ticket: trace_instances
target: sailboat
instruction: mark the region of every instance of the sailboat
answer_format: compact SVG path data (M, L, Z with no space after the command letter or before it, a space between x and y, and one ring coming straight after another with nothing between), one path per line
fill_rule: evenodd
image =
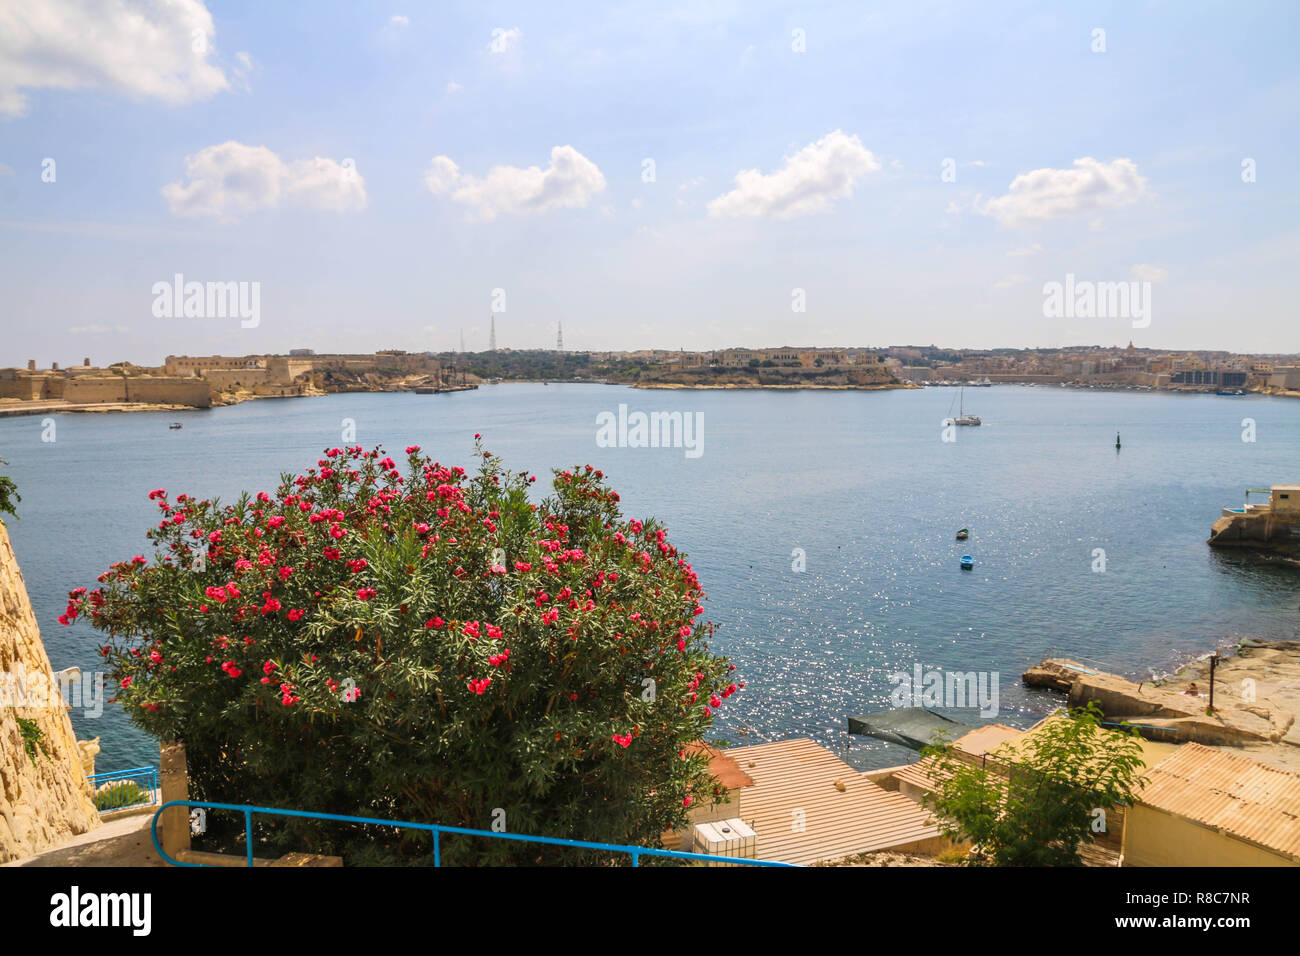
M955 419L950 417L947 421L948 424L960 426L980 426L982 423L980 418L974 415L968 416L964 415L964 387L959 391L959 416Z

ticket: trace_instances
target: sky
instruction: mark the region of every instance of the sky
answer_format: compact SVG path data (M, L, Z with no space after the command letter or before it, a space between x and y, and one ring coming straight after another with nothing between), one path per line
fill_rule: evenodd
M560 322L568 350L928 344L971 348L1106 345L1280 353L1300 351L1295 264L1300 255L1299 5L1292 2L904 3L370 3L252 4L213 0L0 0L0 365L130 361L158 365L167 354L267 354L298 348L333 351L486 349L491 314L499 347L553 348ZM1046 287L1071 283L1125 283L1150 306L1146 314L1048 314ZM179 274L183 283L235 283L258 303L255 322L208 307L173 314L158 301Z

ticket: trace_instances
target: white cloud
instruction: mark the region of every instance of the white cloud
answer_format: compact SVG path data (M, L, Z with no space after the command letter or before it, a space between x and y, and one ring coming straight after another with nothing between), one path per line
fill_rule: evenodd
M529 167L495 166L482 178L462 173L452 159L441 155L433 158L424 178L425 186L436 196L448 196L451 200L470 207L470 218L486 221L494 219L500 213L540 213L559 207L585 207L594 195L605 190L606 182L598 167L570 145L554 147L551 151L549 168Z
M92 324L80 326L72 327L66 330L70 334L83 335L101 335L111 333L116 333L120 334L129 332L129 327L121 325L110 326L102 324Z
M775 219L786 219L828 209L836 199L850 196L858 178L882 167L856 136L836 130L787 158L781 169L766 175L755 169L743 170L735 175L735 189L709 202L709 215L716 217L752 216Z
M231 69L234 85L246 93L252 89L249 80L249 75L253 70L255 65L250 54L245 51L238 51L234 57L235 62Z
M1034 243L1029 246L1010 250L1005 254L1010 257L1021 257L1035 255L1043 251L1043 247L1038 243Z
M95 89L178 104L209 97L230 87L224 72L209 59L214 51L215 28L211 14L201 0L46 0L39 2L7 1L0 4L0 116L16 117L26 114L28 89Z
M1139 281L1147 281L1157 283L1164 282L1168 276L1167 270L1161 267L1149 264L1137 264L1132 267L1131 272L1132 279Z
M187 217L210 216L229 222L256 211L278 206L281 201L337 212L357 211L365 207L366 199L364 181L351 160L338 161L319 157L286 163L270 149L231 142L208 147L185 158L187 185L178 182L165 185L162 190L173 215Z
M981 213L995 217L1005 226L1018 226L1077 215L1086 215L1135 203L1146 194L1148 180L1139 174L1136 164L1130 159L1122 158L1105 163L1086 156L1075 160L1071 169L1040 169L1019 175L1011 182L1008 194L988 200L982 206L977 199L976 208Z
M0 162L0 175L5 176L9 176L14 175L14 170L10 167L2 162Z
M463 86L459 83L453 80L447 83L445 90L446 94L454 94L463 91Z
M1029 277L1022 274L1013 274L995 283L993 289L1005 289L1024 284L1029 282Z
M404 27L409 26L410 22L409 18L404 15L397 14L392 16L390 19L390 24L397 27Z
M518 27L506 28L497 27L492 30L492 38L487 46L490 52L498 54L512 52L517 48L522 37L522 32Z

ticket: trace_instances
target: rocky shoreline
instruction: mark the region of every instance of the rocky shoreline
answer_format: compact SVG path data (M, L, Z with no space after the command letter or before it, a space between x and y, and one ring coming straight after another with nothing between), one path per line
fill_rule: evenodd
M88 414L101 413L127 412L192 411L196 406L164 403L107 403L79 404L48 402L20 402L12 404L0 404L0 417L12 417L72 413L84 413Z
M1189 663L1168 677L1137 683L1068 658L1048 659L1024 672L1023 684L1067 694L1070 708L1096 702L1109 720L1127 721L1139 727L1143 736L1156 741L1179 743L1190 741L1243 751L1256 760L1291 770L1300 770L1300 641L1267 642L1248 639L1219 652L1214 668L1214 708L1209 710L1211 654Z

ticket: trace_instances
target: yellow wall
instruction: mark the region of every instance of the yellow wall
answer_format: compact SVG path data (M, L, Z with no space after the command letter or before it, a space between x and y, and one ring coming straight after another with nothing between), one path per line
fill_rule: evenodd
M1271 511L1274 516L1290 518L1300 518L1300 489L1289 488L1281 490L1273 489L1271 496ZM1288 495L1286 499L1281 498L1282 493Z
M1191 821L1138 803L1128 811L1123 840L1124 866L1296 867L1300 863Z

